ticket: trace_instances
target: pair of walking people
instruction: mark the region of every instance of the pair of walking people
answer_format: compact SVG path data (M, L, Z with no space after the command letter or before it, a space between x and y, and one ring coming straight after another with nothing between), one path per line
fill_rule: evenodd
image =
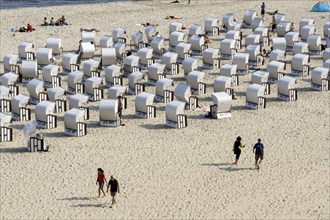
M107 194L109 191L109 187L110 189L110 194L112 198L112 205L116 204L116 197L117 193L120 193L119 184L117 180L116 180L112 174L110 177L110 179L108 183L105 177L104 171L100 168L98 168L98 174L96 184L100 185L99 186L98 193L98 198L100 198L101 192L103 193L103 197L105 196L104 187L105 182L107 185Z
M263 159L264 153L264 146L261 142L261 139L259 138L257 143L253 146L253 151L255 154L255 168L258 169L260 168L260 164ZM234 164L237 165L239 159L241 154L241 148L244 148L245 146L246 145L242 144L242 139L239 135L234 143L234 145L233 149L235 156L235 160Z

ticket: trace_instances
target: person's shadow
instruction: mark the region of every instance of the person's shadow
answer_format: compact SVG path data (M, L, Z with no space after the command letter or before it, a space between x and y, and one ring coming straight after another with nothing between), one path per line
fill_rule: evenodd
M220 170L231 172L245 170L256 170L252 168L241 167L237 167L232 163L206 163L204 164L200 164L203 166L214 166L218 168Z

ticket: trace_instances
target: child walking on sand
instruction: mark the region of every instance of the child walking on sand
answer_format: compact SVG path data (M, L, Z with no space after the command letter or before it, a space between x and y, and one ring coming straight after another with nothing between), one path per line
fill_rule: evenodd
M101 168L98 168L98 174L96 184L99 184L98 194L98 198L100 198L101 190L103 193L103 198L105 195L105 193L103 189L104 185L104 183L108 182L107 181L105 177L104 172Z

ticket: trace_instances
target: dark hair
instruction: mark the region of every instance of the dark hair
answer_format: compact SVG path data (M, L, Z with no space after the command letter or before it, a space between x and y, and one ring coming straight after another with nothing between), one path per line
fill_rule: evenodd
M96 170L103 173L104 171L100 168L99 168Z
M261 142L261 139L259 137L258 142Z
M44 17L44 20L48 19L46 18L48 17Z
M241 141L241 137L239 135L236 139L237 141Z

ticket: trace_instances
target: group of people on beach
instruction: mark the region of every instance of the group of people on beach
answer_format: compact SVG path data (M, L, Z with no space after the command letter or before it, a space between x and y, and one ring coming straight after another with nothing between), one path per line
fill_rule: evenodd
M69 24L67 20L64 15L58 19L57 18L56 22L52 16L49 22L47 18L48 17L44 17L44 20L42 26L60 26L67 25Z
M107 194L109 191L110 188L110 194L112 198L112 204L110 207L110 208L117 203L116 201L116 197L117 193L120 193L119 184L117 180L116 180L112 174L110 177L110 179L108 183L107 181L104 172L102 168L99 168L97 169L98 173L96 183L96 185L99 185L98 192L98 197L99 199L101 195L101 191L103 193L103 197L105 196L104 187L105 183L107 188Z

